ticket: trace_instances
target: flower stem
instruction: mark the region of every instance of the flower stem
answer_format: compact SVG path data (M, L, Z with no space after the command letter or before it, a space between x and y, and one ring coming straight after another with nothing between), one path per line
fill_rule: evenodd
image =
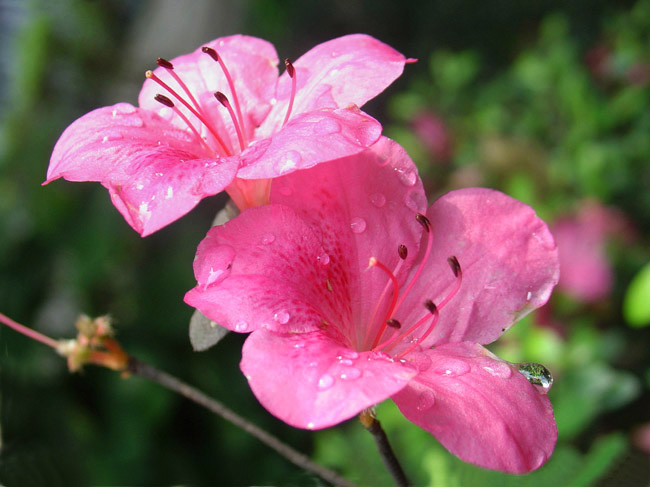
M157 369L151 365L134 358L130 357L127 370L134 375L147 379L183 396L227 420L250 434L296 465L319 476L328 482L336 486L349 487L355 485L333 471L314 462L304 455L239 415L218 401L207 396L195 388L164 372Z
M408 487L410 484L389 442L386 434L381 425L372 412L368 410L364 410L360 415L360 420L365 429L371 433L376 444L384 465L394 480L397 487Z
M26 336L42 343L52 348L57 349L58 343L57 341L36 331L22 325L14 321L5 315L0 312L0 322L8 326L18 332Z

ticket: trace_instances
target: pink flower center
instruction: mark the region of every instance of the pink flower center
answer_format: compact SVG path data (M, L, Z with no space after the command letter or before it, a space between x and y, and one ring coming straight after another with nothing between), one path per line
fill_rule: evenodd
M424 315L410 326L405 327L394 317L422 273L429 259L433 242L433 234L430 222L426 216L418 213L415 218L423 227L427 234L427 245L423 257L411 279L410 279L401 290L397 277L402 265L408 254L407 248L403 245L398 246L398 253L401 259L393 272L374 257L369 258L369 267L377 267L387 274L389 280L378 301L369 323L372 330L377 314L388 294L392 294L388 310L372 342L371 350L389 353L401 343L408 343L407 347L400 350L394 358L400 359L412 351L432 333L439 318L440 312L456 294L460 288L462 281L462 270L456 257L452 256L447 259L456 280L452 288L443 300L437 305L429 298L423 304L426 311ZM382 342L388 328L394 329L393 333L389 338Z
M222 137L205 110L181 78L175 71L172 63L162 58L157 58L157 64L166 70L179 88L175 89L150 70L145 73L145 77L155 82L165 90L169 96L161 94L155 95L154 99L160 103L172 109L175 113L198 139L204 149L215 155L222 156L230 156L235 153L243 151L248 145L246 126L233 80L228 69L222 58L213 48L205 46L201 50L211 57L219 66L225 77L231 93L234 108L229 99L225 94L219 91L214 93L214 97L227 111L238 138L239 151L230 146L228 137ZM292 89L286 115L284 119L283 126L287 123L290 117L296 92L296 76L295 69L290 60L286 58L285 63L287 72L292 80ZM216 143L214 147L210 147L207 141L200 134L199 127L196 127L178 107L175 101L185 107L207 130L213 137Z

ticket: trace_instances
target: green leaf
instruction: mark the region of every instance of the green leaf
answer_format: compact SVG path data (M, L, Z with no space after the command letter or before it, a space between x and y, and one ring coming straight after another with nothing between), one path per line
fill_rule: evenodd
M647 263L635 276L628 287L624 298L623 307L623 313L626 320L631 326L638 327L643 327L650 324L650 263Z

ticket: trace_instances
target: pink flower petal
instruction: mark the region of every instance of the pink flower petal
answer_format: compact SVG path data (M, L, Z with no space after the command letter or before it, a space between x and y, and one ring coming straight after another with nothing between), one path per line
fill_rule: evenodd
M228 114L212 94L217 91L224 93L234 105L234 98L220 65L200 49L205 46L215 49L224 62L232 78L245 122L245 128L248 138L252 138L253 132L264 119L271 108L271 100L274 95L278 77L278 59L274 46L263 39L240 35L235 35L216 39L197 48L194 52L171 59L174 70L197 99L210 118L221 130L222 126L231 133L231 142L235 143L237 139ZM141 107L164 114L170 111L153 99L156 94L161 93L167 96L195 123L195 127L208 135L203 126L172 96L152 80L145 80L139 96L139 103ZM165 68L159 67L153 72L187 100L187 96L168 73ZM169 114L176 125L182 128L186 127L185 123L175 115ZM221 125L215 121L222 118L226 121Z
M199 246L194 264L194 270L198 285L186 294L185 302L198 309L211 319L231 330L249 332L262 327L284 332L304 332L318 329L328 314L339 315L345 311L342 305L333 313L328 311L332 303L342 303L340 292L330 293L327 287L328 266L320 264L324 251L320 234L309 226L289 208L279 205L269 205L249 209L224 225L212 228Z
M329 161L358 153L377 141L381 134L381 125L375 119L360 111L355 107L337 110L325 109L294 116L280 131L254 144L242 153L242 167L237 176L246 179L257 179L272 178L301 169L306 169L322 162Z
M557 430L550 402L545 394L538 391L524 377L509 364L500 360L478 344L464 342L443 345L424 352L431 361L430 366L411 381L408 386L396 394L393 399L407 419L431 433L451 452L465 461L487 468L518 474L529 472L540 467L552 454L557 437Z
M135 108L127 104L118 104L113 106L100 108L85 115L68 127L55 146L48 170L46 183L61 177L71 181L98 181L110 190L114 204L133 228L144 236L149 234L175 220L189 211L205 196L216 194L225 188L235 176L238 162L236 158L213 159L187 132L176 128L150 111Z
M296 71L297 92L292 113L309 112L323 107L344 108L351 104L361 106L380 93L402 73L406 61L404 56L389 46L368 35L360 34L353 34L334 39L316 46L293 63ZM277 130L285 115L287 102L291 92L291 80L286 72L280 78L276 97L279 101L273 109L265 122L262 130L267 131Z
M295 335L281 336L261 330L250 335L244 344L240 366L256 397L267 410L286 423L299 428L318 429L337 424L384 400L403 388L417 372L414 368L394 361L384 355L370 352L356 352L322 331Z
M451 191L435 202L426 213L433 226L433 250L422 275L396 316L408 324L420 318L422 300L428 298L439 304L451 290L456 280L447 262L447 257L456 256L461 266L463 278L460 290L440 312L440 318L434 331L423 345L425 347L446 342L473 341L484 344L491 343L516 321L547 301L559 275L557 248L546 224L536 216L532 208L497 191L479 188Z
M352 305L353 321L358 327L357 345L363 348L367 340L376 333L369 322L380 295L387 286L388 297L392 291L387 274L378 268L367 269L372 256L393 271L399 264L398 248L400 244L408 248L408 256L397 276L402 283L418 251L420 236L423 230L415 219L416 213L425 211L427 201L415 166L402 147L384 136L371 149L358 155L325 164L306 171L301 171L274 180L269 201L290 206L304 219L322 231L324 247L329 256L330 270L329 280L335 292L342 286L346 291L342 299ZM383 319L390 299L386 299L372 322L378 325Z

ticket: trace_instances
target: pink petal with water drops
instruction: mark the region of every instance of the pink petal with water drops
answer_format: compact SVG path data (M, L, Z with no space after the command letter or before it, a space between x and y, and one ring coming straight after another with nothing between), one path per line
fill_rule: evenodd
M377 141L381 134L381 125L373 118L354 107L343 109L325 109L293 116L283 129L265 139L255 143L241 154L242 166L237 176L246 179L257 179L272 178L301 169L306 169L320 163L355 154L365 149Z
M408 386L396 394L393 399L407 419L434 435L449 451L463 460L483 467L516 474L526 473L539 468L552 453L557 439L557 430L550 402L546 394L540 392L509 364L500 360L478 344L462 342L442 345L424 352L431 360L430 366L411 381Z
M230 184L236 174L237 162L234 158L215 159L197 143L195 138L149 111L143 110L124 103L91 111L70 125L59 139L53 151L48 171L46 184L61 177L71 181L98 181L110 190L114 204L133 228L144 236L177 219L191 209L205 196L217 194Z
M328 265L321 263L325 254L320 233L315 231L289 208L277 204L249 209L222 226L212 228L199 246L194 264L194 270L198 285L186 294L185 302L198 309L211 319L232 330L248 332L264 327L284 333L311 331L322 325L330 302L341 303L340 289L330 297L327 289ZM335 310L339 316L346 311L342 306Z
M417 372L415 368L393 361L387 356L370 352L356 352L328 334L327 330L295 335L281 336L260 330L250 335L244 344L240 366L256 397L267 410L286 423L299 428L318 429L337 424L386 399L404 387Z
M447 257L456 256L462 269L462 283L458 292L440 312L440 317L435 329L424 344L425 348L442 342L473 341L483 344L491 343L516 321L547 301L559 275L557 247L545 223L536 216L532 208L497 191L480 188L472 188L450 192L439 199L426 211L433 228L433 249L422 274L397 316L406 322L411 322L420 316L409 314L412 309L421 314L419 307L423 298L428 298L439 304L457 282L447 262Z
M302 56L293 63L296 71L297 91L293 109L295 113L309 112L323 107L344 108L351 104L361 106L380 93L402 74L406 60L404 56L389 46L368 35L360 34L353 34L331 40L316 46ZM273 109L262 127L262 131L268 131L282 123L291 90L291 80L286 72L279 78L277 94L278 103Z
M385 273L376 268L368 269L369 259L374 257L392 270L399 266L398 246L402 244L408 248L408 256L397 276L402 283L417 253L422 227L415 221L415 214L426 209L426 197L415 166L402 147L383 136L372 148L358 155L331 162L307 171L296 172L288 176L275 179L272 185L270 201L290 206L305 220L322 230L324 248L330 255L330 281L335 292L341 285L351 293L343 298L353 302L354 320L357 325L357 343L360 347L372 333L368 328L378 297L389 281ZM373 322L379 323L386 310L384 305Z

